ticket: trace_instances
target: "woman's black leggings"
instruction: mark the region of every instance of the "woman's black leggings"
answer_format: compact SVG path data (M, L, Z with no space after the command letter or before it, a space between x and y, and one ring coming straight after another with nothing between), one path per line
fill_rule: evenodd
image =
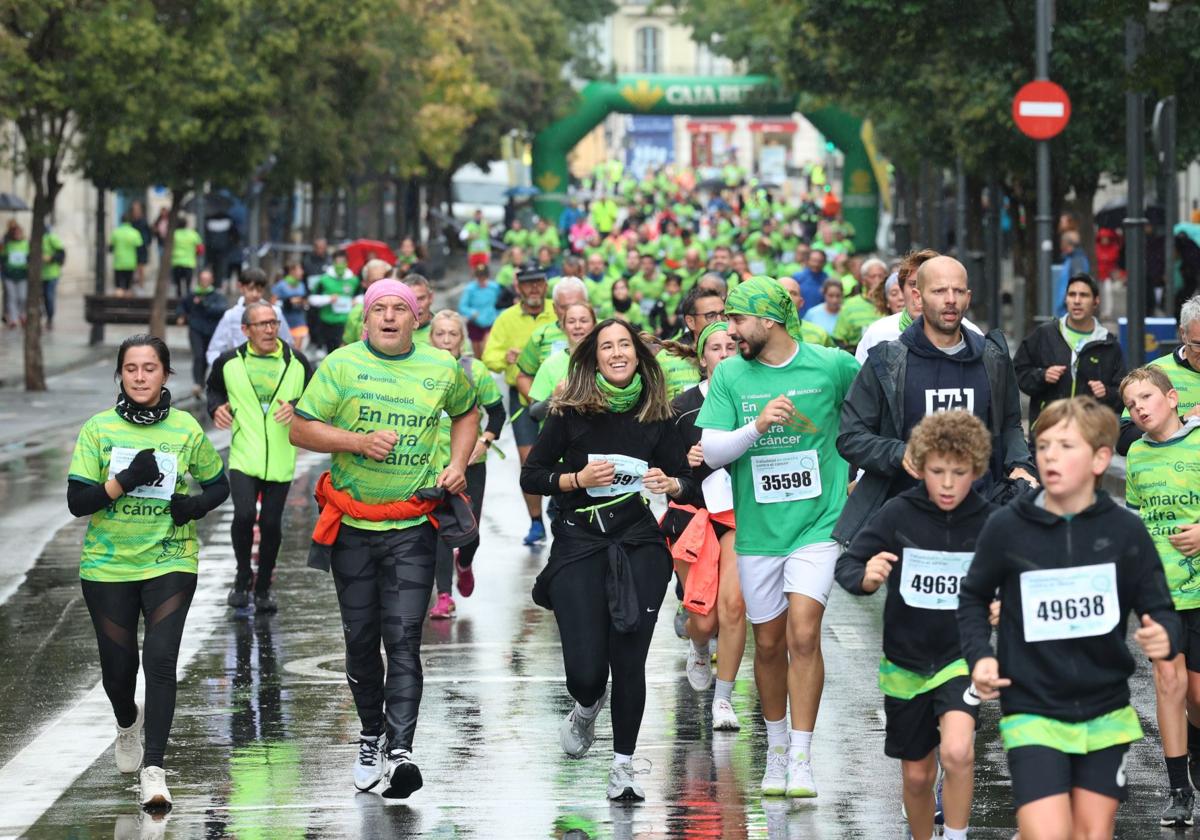
M270 588L282 537L282 516L291 482L275 482L262 480L231 469L228 474L234 512L231 528L231 540L237 563L236 588L248 590L253 579L257 594L265 594ZM260 531L258 573L256 579L250 566L253 544L253 531L256 520ZM255 508L261 493L261 510Z
M486 481L486 462L481 462L468 467L465 475L467 486L465 491L471 502L471 507L477 522L480 520ZM453 574L453 550L447 546L439 539L437 543L435 575L437 593L450 593ZM480 540L477 536L474 541L459 549L459 565L463 567L470 566L480 544Z
M583 706L593 706L602 696L611 670L612 679L611 708L614 752L631 756L635 750L646 699L645 664L658 614L671 574L672 564L665 546L643 545L629 549L629 564L637 590L641 620L635 633L620 633L612 625L607 602L605 583L609 567L607 553L602 551L567 565L552 578L549 591L560 633L568 692Z
M137 714L135 692L139 663L137 635L140 614L146 620L141 654L146 685L144 766L163 766L165 750L173 718L176 698L176 667L181 638L186 618L197 584L197 575L189 573L173 572L155 578L131 582L101 582L82 580L82 590L97 636L104 689L112 705L119 726L128 727L135 722Z

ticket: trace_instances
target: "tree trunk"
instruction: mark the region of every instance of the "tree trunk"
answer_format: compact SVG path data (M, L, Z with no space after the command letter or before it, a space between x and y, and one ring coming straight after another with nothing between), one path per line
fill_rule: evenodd
M45 172L46 182L40 178L36 181L30 237L27 279L26 321L24 333L24 378L26 391L47 391L41 340L42 336L41 321L44 301L42 281L44 257L43 244L45 233L45 219L53 207L57 191L57 177L51 172Z
M169 214L169 223L155 286L150 316L149 330L151 334L164 340L166 339L166 304L171 281L171 266L173 250L173 239L177 226L177 219L183 202L188 192L187 188L171 189L171 204Z

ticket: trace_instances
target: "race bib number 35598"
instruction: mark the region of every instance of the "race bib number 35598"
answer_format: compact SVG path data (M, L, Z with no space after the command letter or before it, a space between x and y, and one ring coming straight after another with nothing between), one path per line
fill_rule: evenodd
M1020 577L1024 634L1026 642L1036 642L1097 636L1107 634L1117 625L1119 618L1119 603L1114 562L1084 566L1023 572Z
M815 449L796 452L775 454L751 457L751 467L756 501L761 504L785 502L815 498L821 495L821 480L818 453Z

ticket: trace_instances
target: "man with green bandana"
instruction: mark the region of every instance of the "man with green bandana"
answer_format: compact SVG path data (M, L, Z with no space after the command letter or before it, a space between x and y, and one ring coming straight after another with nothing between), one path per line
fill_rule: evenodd
M713 373L707 398L697 418L706 463L714 469L728 465L732 474L739 576L755 639L755 677L766 723L768 749L761 793L773 796L816 797L811 761L811 739L824 682L824 665L820 647L821 624L839 551L831 533L847 497L848 466L836 450L841 404L859 368L851 355L802 341L797 310L783 288L771 277L756 276L738 286L725 301L730 337L737 341L741 357L726 359ZM791 721L786 719L790 699Z

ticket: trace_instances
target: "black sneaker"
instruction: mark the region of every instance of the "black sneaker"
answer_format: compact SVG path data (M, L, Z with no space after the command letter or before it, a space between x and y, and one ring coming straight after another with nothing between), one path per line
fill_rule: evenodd
M240 589L235 586L229 590L227 597L227 605L236 609L241 610L248 608L251 601L249 589Z
M1168 806L1163 812L1160 818L1160 826L1178 828L1191 827L1194 823L1193 813L1194 805L1194 791L1190 788L1170 789Z
M256 611L261 614L275 614L278 610L278 604L273 594L269 590L264 593L256 593L254 596L254 603Z
M387 757L386 786L381 795L385 798L405 799L423 786L423 780L418 767L412 760L408 750L400 749L388 750Z

